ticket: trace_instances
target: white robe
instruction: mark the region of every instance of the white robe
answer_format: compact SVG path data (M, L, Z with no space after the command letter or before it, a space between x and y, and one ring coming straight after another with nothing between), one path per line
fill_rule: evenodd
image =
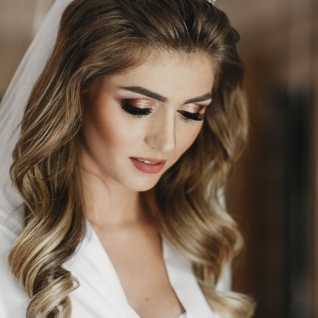
M70 294L73 309L71 317L78 318L140 318L129 304L125 295L117 274L109 258L91 225L87 222L87 230L83 241L72 258L63 265L79 280L80 286ZM21 213L17 211L9 215L0 210L0 318L26 318L26 309L29 303L29 298L22 288L17 284L7 265L7 256L13 242L22 230ZM193 273L190 261L183 257L163 236L162 243L163 257L170 283L186 312L186 318L220 318L220 315L211 309L200 289ZM227 290L230 283L230 276L228 270L219 282L217 288L221 290Z

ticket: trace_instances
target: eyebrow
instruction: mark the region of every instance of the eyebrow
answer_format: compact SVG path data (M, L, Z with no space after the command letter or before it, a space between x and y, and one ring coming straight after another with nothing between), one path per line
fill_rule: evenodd
M157 100L161 102L167 102L168 98L160 95L160 94L154 92L147 89L143 87L137 86L125 86L123 87L118 87L121 89L129 91L143 95ZM186 104L191 103L202 102L211 99L212 97L211 93L205 93L207 94L190 99L187 100L183 103Z
M202 102L207 100L212 99L212 97L211 93L207 93L203 95L195 98L191 99L185 101L185 104L192 103Z
M120 89L121 89L133 92L138 93L157 100L161 102L165 102L168 100L167 98L162 96L157 93L151 91L145 88L137 86L130 86L126 87L120 87Z

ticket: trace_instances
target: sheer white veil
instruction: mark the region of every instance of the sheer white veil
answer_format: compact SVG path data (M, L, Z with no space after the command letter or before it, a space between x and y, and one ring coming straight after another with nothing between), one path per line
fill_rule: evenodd
M12 152L18 138L20 130L16 129L21 121L31 91L34 85L42 71L53 49L56 40L59 23L63 12L66 7L73 0L56 0L42 24L40 29L30 46L20 64L4 96L0 106L0 204L0 209L4 212L10 212L21 204L21 199L12 186L9 174L9 170L12 163Z

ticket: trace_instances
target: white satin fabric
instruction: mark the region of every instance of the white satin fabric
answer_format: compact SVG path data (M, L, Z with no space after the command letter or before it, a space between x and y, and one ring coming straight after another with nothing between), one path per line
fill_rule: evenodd
M73 308L72 318L140 318L136 312L130 307L117 274L108 256L89 222L86 222L87 228L85 238L72 258L65 263L64 267L70 271L79 281L80 287L70 294ZM7 255L12 244L22 229L21 211L17 210L9 214L0 210L0 318L24 318L29 301L28 297L21 287L15 281L7 265ZM211 309L199 287L192 270L191 263L173 248L169 242L163 236L162 243L163 257L170 283L186 312L186 318L220 318L220 315ZM228 290L230 281L228 270L222 277L217 287L218 290Z

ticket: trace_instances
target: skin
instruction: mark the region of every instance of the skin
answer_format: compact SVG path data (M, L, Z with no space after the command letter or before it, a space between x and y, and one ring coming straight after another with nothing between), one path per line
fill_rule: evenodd
M160 234L148 211L144 211L139 200L139 192L148 190L155 186L163 173L176 162L191 145L197 136L202 126L203 121L186 120L179 111L198 112L203 115L206 108L211 102L210 94L213 85L214 73L211 61L203 54L180 54L165 51L155 56L151 56L142 64L122 74L103 78L94 90L89 99L81 134L83 139L81 157L81 168L86 218L90 221L113 264L131 307L143 318L176 318L185 311L169 283L162 255ZM140 171L132 163L129 157L161 159L167 160L161 172L151 174ZM134 106L151 109L151 114L137 118L128 113L120 106L123 100L132 101ZM130 87L142 87L165 98L159 101L157 96L134 92ZM197 97L204 101L188 102Z

